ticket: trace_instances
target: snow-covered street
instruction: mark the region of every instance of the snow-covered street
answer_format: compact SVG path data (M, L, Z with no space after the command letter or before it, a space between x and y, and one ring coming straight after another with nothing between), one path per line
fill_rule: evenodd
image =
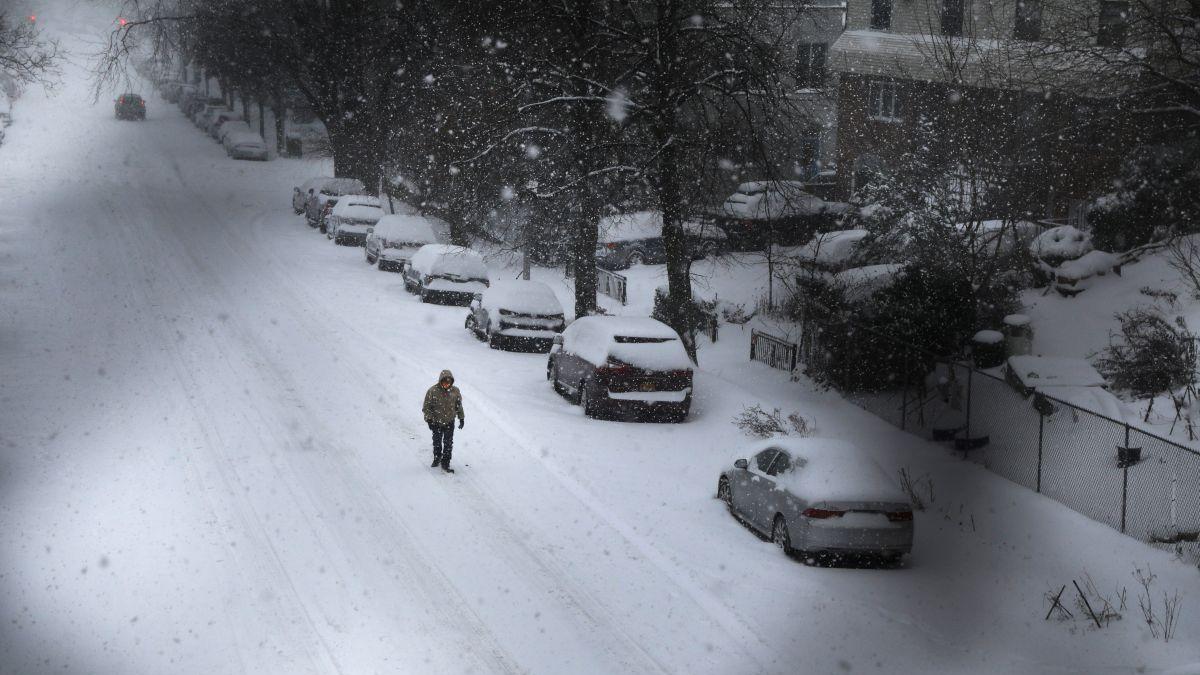
M590 420L546 384L544 355L491 351L463 329L465 309L420 304L399 277L366 266L360 248L334 246L289 209L291 187L330 170L322 160L232 161L173 107L150 93L146 123L115 121L106 99L92 104L80 15L101 11L76 4L44 19L76 54L57 91L28 91L0 152L0 673L859 673L1156 672L1200 660L1200 597L1197 570L909 435L828 393L746 360L747 337L734 326L701 352L693 417L682 426ZM917 514L914 554L901 570L805 567L749 533L714 498L717 476L748 440L729 422L743 405L799 410L822 435L856 441L888 468L928 475L937 492L934 508ZM1103 589L1134 588L1133 569L1148 566L1186 599L1176 639L1166 644L1144 632L1134 600L1121 619L1098 631L1080 623L1047 621L1044 594L1087 574ZM465 400L466 424L456 440L454 476L432 470L420 399L444 367L454 371Z

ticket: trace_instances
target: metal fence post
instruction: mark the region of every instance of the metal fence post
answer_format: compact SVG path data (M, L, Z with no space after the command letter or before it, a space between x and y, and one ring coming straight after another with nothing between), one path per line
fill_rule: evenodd
M756 358L756 344L757 330L752 329L750 344L750 360L755 362Z
M1041 489L1043 458L1044 426L1045 416L1039 410L1039 423L1038 446L1036 484L1036 491L1040 493Z
M1126 521L1128 498L1128 474L1129 466L1127 461L1122 468L1123 476L1121 514L1121 523L1120 532L1126 533ZM1124 447L1130 447L1130 427L1127 422L1124 426Z
M973 386L972 384L974 368L968 367L967 370L968 374L967 387L967 391L965 431L965 438L969 439L972 438L971 431L971 420L972 398Z

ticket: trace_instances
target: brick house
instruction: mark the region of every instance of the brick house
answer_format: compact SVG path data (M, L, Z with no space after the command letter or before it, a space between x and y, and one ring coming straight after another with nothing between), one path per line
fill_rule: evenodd
M1124 45L1129 3L1091 0L849 0L846 29L831 49L830 66L838 75L838 156L840 190L849 195L876 174L900 166L902 156L916 152L946 173L968 176L960 184L1006 185L1028 213L1082 224L1088 199L1107 190L1126 150L1139 139L1138 127L1113 102L1124 84L1095 78L1086 63L1055 61L1039 46L1043 31L1061 31L1085 10L1095 23L1079 30L1100 49L1118 49Z

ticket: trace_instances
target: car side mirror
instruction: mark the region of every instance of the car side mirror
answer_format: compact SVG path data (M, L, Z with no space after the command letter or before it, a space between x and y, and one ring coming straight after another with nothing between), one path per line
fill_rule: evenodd
M562 334L556 334L553 338L553 344L561 347L564 343L564 340Z
M742 469L748 469L748 461L745 459L738 459L734 464L735 468Z

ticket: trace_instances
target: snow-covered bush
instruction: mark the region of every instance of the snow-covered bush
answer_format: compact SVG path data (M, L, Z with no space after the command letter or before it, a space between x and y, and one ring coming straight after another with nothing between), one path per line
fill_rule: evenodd
M1194 338L1180 318L1174 324L1154 310L1139 308L1116 314L1120 327L1120 334L1112 336L1110 344L1102 353L1096 364L1097 368L1115 389L1128 391L1137 398L1149 398L1174 391L1195 382L1197 361Z
M1094 247L1091 234L1069 225L1065 225L1048 229L1033 239L1029 247L1030 253L1036 258L1048 264L1053 267L1057 267L1066 261L1077 259L1092 251Z
M779 436L795 435L803 437L811 435L813 430L811 424L797 412L790 413L785 417L779 408L768 411L758 404L749 407L745 407L733 420L734 425L750 436L763 439Z

